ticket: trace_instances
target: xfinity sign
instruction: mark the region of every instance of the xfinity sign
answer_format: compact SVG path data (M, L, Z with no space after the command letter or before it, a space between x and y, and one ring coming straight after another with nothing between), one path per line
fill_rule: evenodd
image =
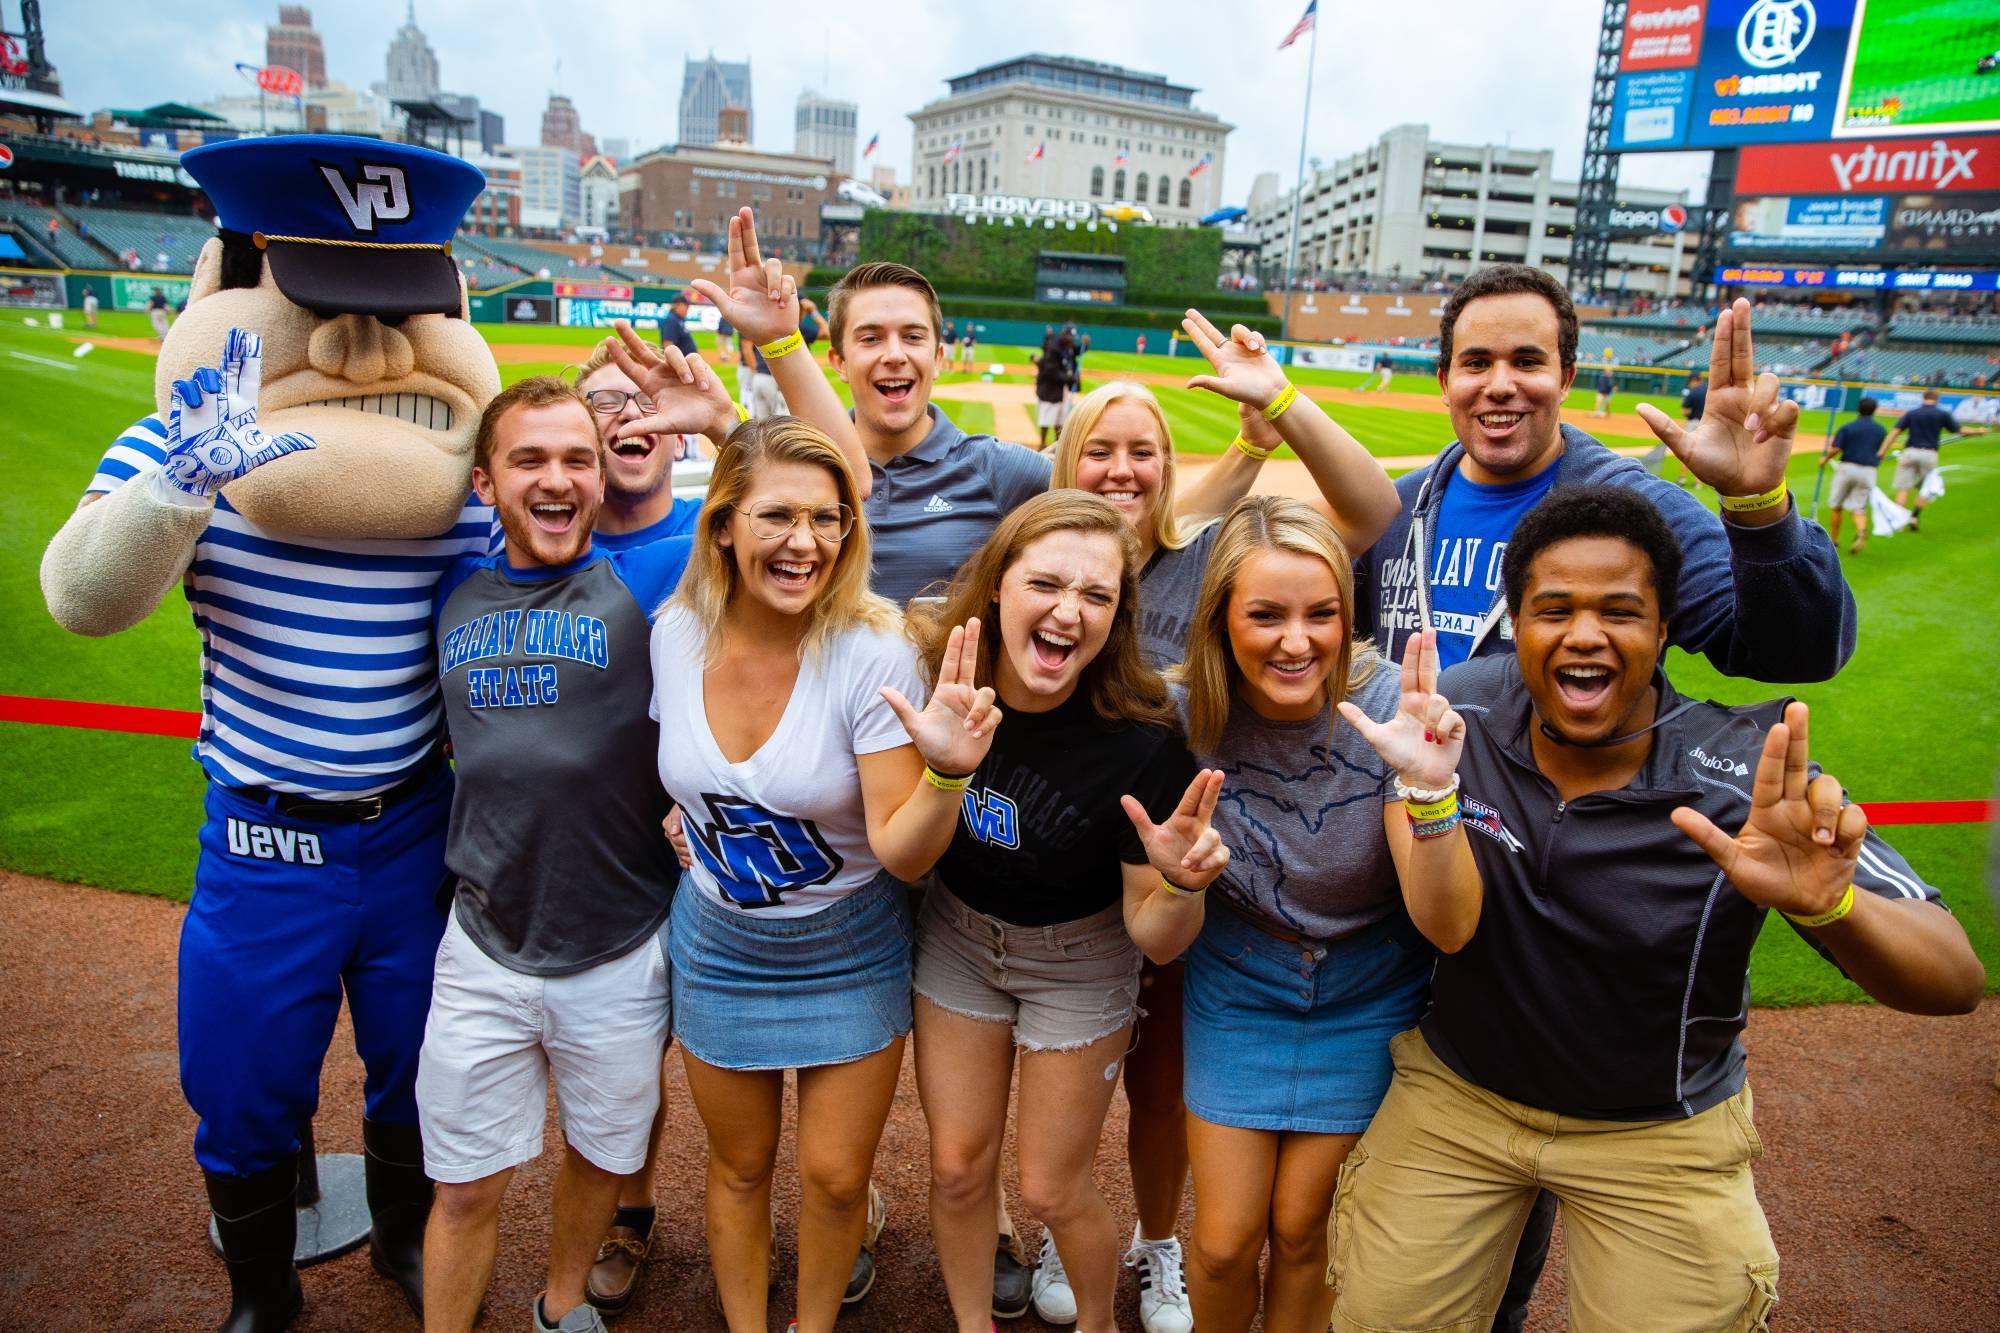
M1010 217L1020 217L1025 219L1088 222L1097 218L1097 206L1084 200L992 194L946 193L945 210L953 214Z

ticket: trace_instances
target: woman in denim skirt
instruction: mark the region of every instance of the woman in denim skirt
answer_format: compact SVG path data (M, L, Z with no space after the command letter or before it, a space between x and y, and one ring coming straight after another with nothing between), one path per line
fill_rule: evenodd
M990 692L959 682L955 662L940 668L928 707L918 713L904 696L922 697L923 679L894 607L866 591L871 556L853 476L839 450L813 426L784 415L739 426L719 454L682 585L656 622L652 643L661 781L678 805L692 864L674 904L669 935L674 1021L692 1095L708 1134L707 1229L721 1303L731 1333L766 1329L771 1180L780 1132L784 1071L798 1069L800 1195L797 1326L807 1333L830 1333L868 1221L869 1177L911 1024L911 931L902 880L922 876L946 847L958 816L958 790L926 779L927 765L955 774L979 763L997 719ZM977 648L976 624L953 638Z
M1112 1333L1118 1250L1114 1222L1090 1172L1137 1010L1141 952L1166 959L1182 951L1198 927L1200 894L1229 859L1209 824L1220 777L1198 772L1177 733L1164 683L1141 657L1136 630L1138 546L1130 525L1111 503L1072 489L1036 496L1013 511L961 571L937 617L911 622L929 667L942 679L955 662L951 627L977 615L989 626L972 658L1008 713L982 763L954 779L963 787L963 817L927 891L917 930L915 1031L918 1090L932 1131L931 1220L959 1333L983 1333L989 1327L997 1170L1017 1046L1020 1050L1019 1162L1023 1202L1048 1225L1075 1294L1075 1326L1084 1333Z
M1259 1312L1270 1333L1322 1333L1328 1321L1326 1226L1340 1165L1384 1096L1390 1079L1389 1039L1414 1023L1426 993L1431 957L1403 913L1384 820L1404 818L1391 775L1366 741L1334 711L1343 699L1378 721L1396 713L1400 680L1347 626L1353 593L1350 556L1330 523L1302 502L1260 495L1241 502L1223 522L1206 571L1176 692L1193 752L1224 775L1214 825L1233 853L1186 958L1184 1016L1185 1093L1196 1202L1190 1275L1196 1325L1205 1333L1243 1333Z

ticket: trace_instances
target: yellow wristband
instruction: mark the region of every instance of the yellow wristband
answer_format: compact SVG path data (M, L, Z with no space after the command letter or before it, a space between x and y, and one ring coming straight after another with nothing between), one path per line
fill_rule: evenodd
M760 350L767 361L778 359L802 348L805 344L802 333L795 331L771 344L760 346Z
M1813 916L1801 916L1789 913L1784 913L1788 920L1801 927L1808 928L1817 928L1832 924L1846 917L1852 910L1855 899L1855 890L1851 881L1834 907L1823 913Z
M1732 496L1720 496L1721 507L1725 512L1738 513L1761 512L1783 504L1788 496L1787 484L1782 478L1774 489L1761 495L1744 497Z
M970 783L971 773L955 777L939 774L927 764L923 774L924 780L937 789L950 793L964 792Z
M1238 434L1232 442L1232 446L1254 460L1261 462L1266 460L1270 457L1273 450L1269 448L1260 448L1249 443L1243 434Z
M751 415L747 409L739 403L732 403L740 423L751 419Z
M1274 421L1290 407L1298 396L1297 387L1288 382L1282 392L1268 405L1262 411L1263 417L1269 421Z
M1162 887L1170 896L1193 897L1199 897L1206 893L1206 887L1199 889L1189 889L1174 884L1162 875L1161 882Z
M1441 799L1429 802L1405 801L1408 817L1413 821L1426 822L1448 818L1459 812L1458 794L1454 791Z

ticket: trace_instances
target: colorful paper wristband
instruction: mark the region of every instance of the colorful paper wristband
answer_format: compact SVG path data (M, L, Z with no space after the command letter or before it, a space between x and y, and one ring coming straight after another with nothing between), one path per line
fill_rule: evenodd
M1206 893L1206 887L1199 889L1191 889L1176 885L1162 876L1161 881L1161 886L1169 895L1187 897L1199 897Z
M1240 451L1252 459L1260 462L1268 460L1274 450L1267 448L1260 448L1249 443L1243 435L1239 433L1232 442L1232 447Z
M767 361L778 359L802 348L805 344L802 334L795 330L787 336L767 345L760 346L760 350Z
M939 790L954 793L963 792L968 786L972 775L968 773L963 775L942 775L926 764L923 775L925 781Z
M1262 411L1263 417L1269 421L1275 421L1291 406L1298 396L1298 391L1295 385L1287 383L1283 391L1268 405Z
M1461 817L1455 812L1446 818L1426 821L1411 820L1412 837L1418 840L1428 840L1445 836L1460 825Z
M1813 916L1802 916L1789 913L1784 913L1788 920L1799 926L1806 928L1817 928L1832 924L1846 917L1852 910L1855 899L1855 890L1851 881L1834 907L1823 913Z
M1743 497L1735 496L1720 496L1721 509L1731 513L1748 513L1765 511L1783 504L1788 496L1788 486L1782 479L1773 490L1760 495Z
M747 421L751 419L751 414L741 403L733 403L732 406L734 407L739 423Z
M1406 812L1413 823L1439 820L1456 815L1459 811L1459 804L1456 791L1436 801L1424 802L1405 800Z

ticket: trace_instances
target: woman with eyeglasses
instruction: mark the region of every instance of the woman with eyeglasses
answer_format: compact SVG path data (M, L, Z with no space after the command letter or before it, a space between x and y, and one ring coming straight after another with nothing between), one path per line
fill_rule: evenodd
M961 801L951 776L978 766L998 719L992 692L970 683L980 630L976 620L955 630L922 712L923 681L896 609L867 590L871 552L851 467L823 432L784 415L739 425L718 457L685 577L656 623L652 644L661 781L680 808L692 865L674 905L669 934L674 1022L690 1089L708 1135L707 1233L722 1306L731 1333L765 1330L771 1225L769 1204L786 1069L798 1070L798 1327L806 1333L830 1333L864 1234L872 1159L891 1104L911 1017L911 929L902 879L920 878L949 844Z

